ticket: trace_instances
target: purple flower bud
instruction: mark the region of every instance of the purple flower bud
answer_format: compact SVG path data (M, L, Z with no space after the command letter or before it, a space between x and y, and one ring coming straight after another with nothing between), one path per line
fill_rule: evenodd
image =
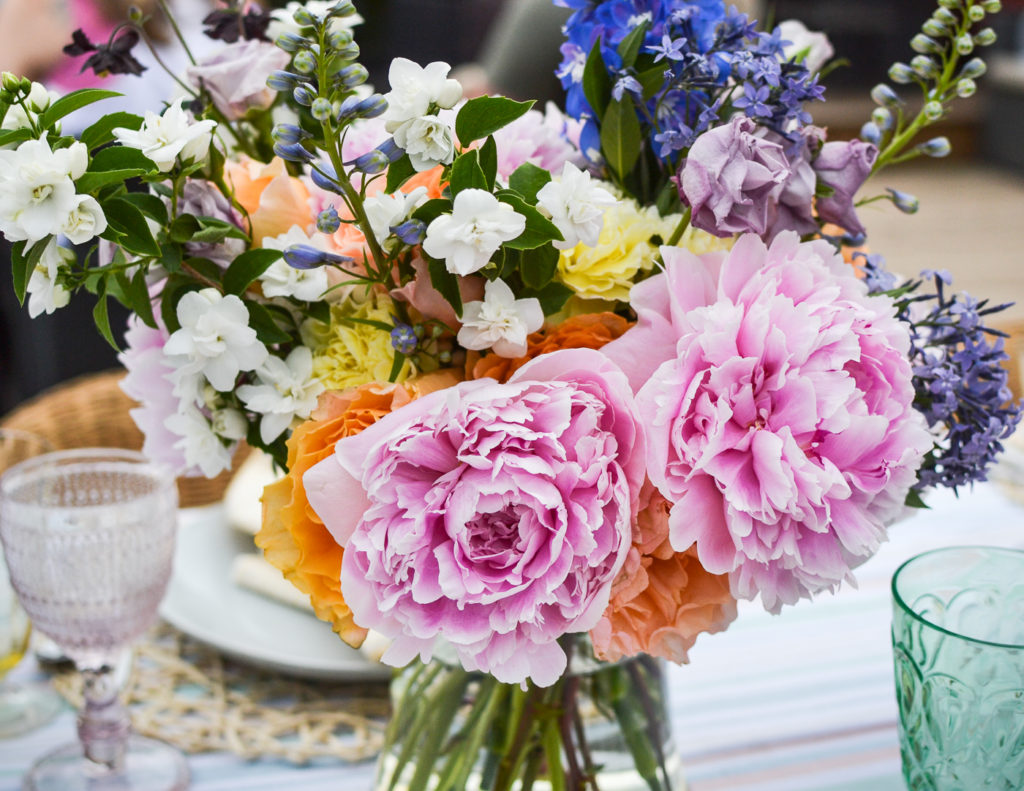
M283 253L284 259L289 266L296 269L305 270L313 269L326 264L333 264L338 265L352 262L352 258L327 252L310 245L298 244L286 248Z
M951 146L950 141L945 136L934 138L924 143L920 144L916 147L918 151L927 156L935 158L941 158L949 155L951 151Z
M314 155L300 143L289 144L275 143L273 150L275 155L286 161L297 162L309 162L314 159Z
M390 161L389 157L383 152L378 149L374 149L365 154L356 158L349 163L358 171L367 175L375 175L381 173L388 168Z
M392 348L403 354L408 355L415 351L418 345L418 339L412 327L405 324L397 324L390 334Z
M425 237L426 231L426 223L420 220L414 219L410 219L398 225L390 227L390 231L403 242L408 245L413 246L421 243Z
M898 95L887 85L883 83L879 83L871 90L870 94L873 101L880 106L890 108L898 107L902 102Z
M319 161L311 169L310 176L315 185L327 191L341 194L342 190L333 167L330 163Z
M326 234L332 234L337 231L340 226L340 218L334 206L332 205L323 210L317 217L316 226L319 231Z
M919 208L919 200L914 196L904 192L890 188L886 188L891 195L891 199L894 205L901 211L908 214L913 214L917 212Z
M299 84L302 79L302 76L286 71L279 70L271 73L267 80L267 86L275 91L282 92L290 90Z
M294 33L286 32L279 35L275 41L275 45L286 52L292 53L296 52L300 49L307 43L304 38Z
M878 125L873 122L867 122L862 127L860 131L860 138L869 143L877 146L881 139L881 131L878 126Z
M832 188L832 195L819 198L817 205L818 216L824 221L836 224L852 234L867 233L857 216L854 205L854 195L870 174L878 153L877 147L873 143L856 140L828 142L824 144L813 164L818 181Z
M367 69L358 63L353 63L339 70L333 77L333 86L350 90L366 82L369 76Z
M298 104L309 107L317 97L316 93L310 85L306 84L300 84L294 88L292 93L295 100Z

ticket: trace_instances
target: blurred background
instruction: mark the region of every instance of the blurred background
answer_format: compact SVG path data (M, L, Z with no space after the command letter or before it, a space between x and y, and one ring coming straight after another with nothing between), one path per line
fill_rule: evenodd
M1017 301L1002 321L1024 322L1024 265L1020 260L1024 234L1024 0L1003 0L1004 11L990 21L999 36L997 44L983 53L989 68L974 99L957 103L952 116L933 132L948 136L954 145L951 161L920 163L890 170L864 187L863 196L876 194L891 186L919 197L921 212L909 218L882 201L862 210L872 251L884 254L891 270L910 276L925 268L950 270L956 289L998 301ZM545 0L353 0L365 23L356 30L364 61L378 90L387 91L387 64L398 54L423 63L442 59L452 64L469 92L498 92L515 97L560 102L561 90L553 72L560 59L561 25L568 13ZM831 140L855 136L874 108L867 94L895 60L910 60L909 41L935 7L935 0L749 0L739 5L759 19L800 19L812 30L827 30L838 56L850 63L828 76L827 102L812 109L817 124L828 127ZM81 298L53 315L30 319L14 298L7 264L0 282L0 414L56 382L90 371L117 366L115 353L92 328L90 300ZM92 39L107 37L132 3L128 0L5 0L0 6L0 68L33 77L62 92L96 83L60 52L74 28L83 27ZM103 85L125 92L124 106L138 113L172 92L172 81L153 65L152 55L138 54L149 69L143 78L117 77ZM202 46L201 19L216 6L206 0L171 0L172 7L190 41ZM163 25L154 22L151 32L161 57L174 69L184 68L184 58ZM126 314L112 312L112 326L122 327ZM4 242L0 258L10 255Z

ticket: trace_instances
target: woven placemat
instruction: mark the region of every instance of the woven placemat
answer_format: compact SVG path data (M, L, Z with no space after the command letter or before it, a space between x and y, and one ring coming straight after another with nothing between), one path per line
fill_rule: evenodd
M135 732L169 742L189 753L228 751L246 759L274 757L298 764L326 758L355 762L371 758L379 751L389 709L386 684L349 684L288 678L232 662L214 650L165 625L159 625L136 646L135 659L124 689L124 699L131 708ZM56 674L53 684L74 707L81 704L81 677L75 672Z

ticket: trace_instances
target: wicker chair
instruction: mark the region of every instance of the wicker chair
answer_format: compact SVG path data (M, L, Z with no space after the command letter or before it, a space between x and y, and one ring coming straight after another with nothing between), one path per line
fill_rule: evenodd
M120 369L84 376L59 384L19 406L0 419L0 428L13 428L43 436L57 449L88 447L116 447L139 450L143 443L143 436L128 413L136 405L118 386L124 374ZM221 500L234 471L250 449L243 444L236 453L234 467L214 479L196 478L178 478L180 503L182 507L200 506Z

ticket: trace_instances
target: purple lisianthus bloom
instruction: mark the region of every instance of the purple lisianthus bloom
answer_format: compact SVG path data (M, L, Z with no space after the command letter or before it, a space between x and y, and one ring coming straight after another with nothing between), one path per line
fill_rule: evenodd
M291 56L269 42L247 39L230 44L187 69L187 77L194 86L206 89L218 110L231 120L243 118L250 110L267 110L276 98L276 92L267 86L267 80L273 72L286 68Z
M720 237L749 232L764 236L775 222L780 197L793 177L793 168L780 141L767 139L755 122L745 116L736 115L728 123L705 132L697 138L682 166L678 179L680 199L692 209L692 225Z
M340 576L342 592L359 625L379 631L393 641L382 661L400 667L418 655L427 660L446 643L466 669L491 673L502 683L519 683L529 678L542 687L556 682L568 661L557 641L561 635L593 629L608 604L612 583L628 553L644 472L644 440L629 385L621 371L597 351L573 348L544 355L521 368L506 385L487 379L464 382L413 401L358 434L338 441L334 454L309 470L302 479L311 505L345 552Z
M934 440L915 404L909 326L898 319L891 298L868 295L867 287L825 240L801 243L795 233L783 233L768 247L754 235L741 236L730 252L697 256L681 248L661 248L666 271L634 287L631 298L639 323L601 351L621 364L638 390L637 403L647 429L649 478L673 506L669 517L670 541L677 552L695 545L701 564L711 573L728 574L733 596L751 599L758 595L770 612L851 579L851 570L871 556L885 539L887 525L904 514L904 501Z
M212 182L200 179L188 179L183 187L178 209L178 214L189 214L199 217L207 217L227 222L243 230L243 221L239 212L233 208L230 202ZM228 237L219 242L190 242L185 245L187 252L192 256L206 258L225 268L239 255L246 250L246 240Z
M832 189L834 194L819 198L817 205L818 216L824 221L836 224L852 234L865 234L866 230L858 218L854 205L854 198L858 190L870 174L878 153L876 145L856 140L828 142L824 144L813 164L818 180Z

